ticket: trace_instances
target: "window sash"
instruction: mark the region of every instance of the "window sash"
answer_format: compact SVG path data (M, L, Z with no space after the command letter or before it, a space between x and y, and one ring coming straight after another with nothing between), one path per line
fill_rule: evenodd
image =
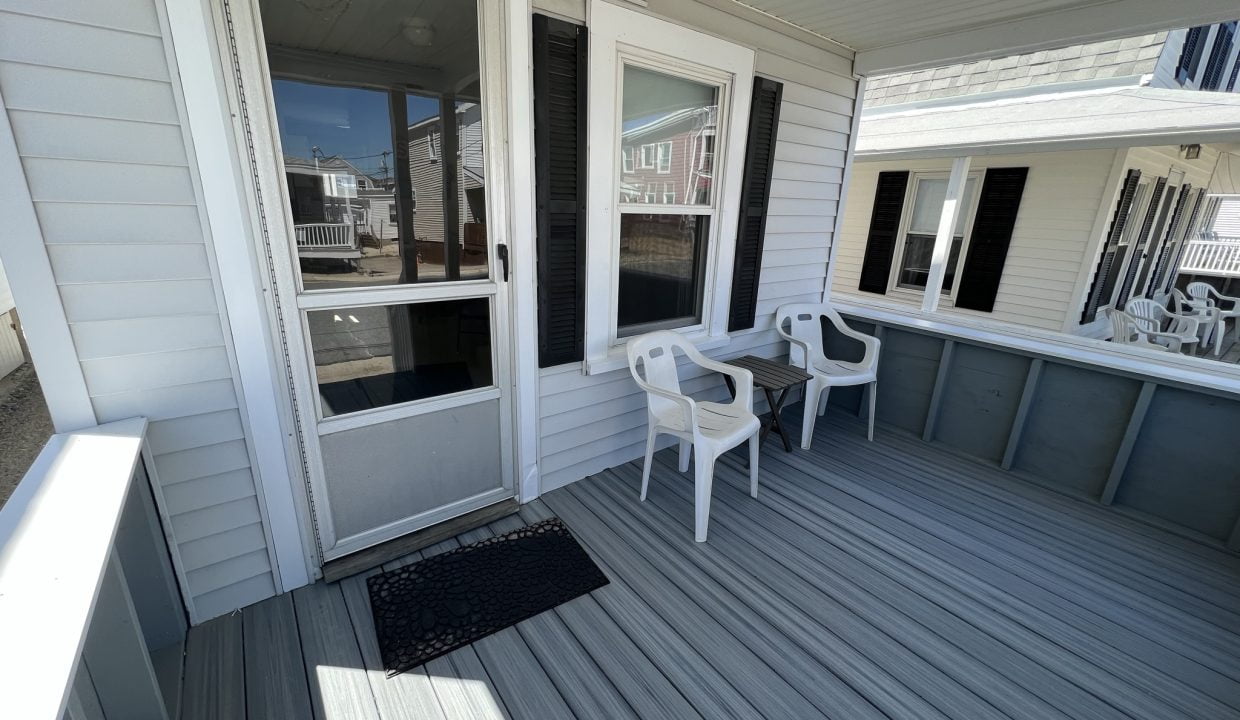
M904 207L901 215L899 231L888 283L889 291L921 295L925 293L924 284L920 286L904 283L899 279L905 270L904 263L910 236L923 236L931 238L931 252L933 252L933 240L937 234L918 232L910 228L919 184L927 180L950 181L950 174L942 172L912 172L907 186ZM971 238L972 227L980 197L985 168L979 168L966 174L966 188L971 183L974 190L967 196L967 205L960 210L963 220L962 233L953 234L953 246L949 253L941 295L949 299L954 298L959 283L953 282L960 275ZM957 251L955 242L958 238L961 242Z

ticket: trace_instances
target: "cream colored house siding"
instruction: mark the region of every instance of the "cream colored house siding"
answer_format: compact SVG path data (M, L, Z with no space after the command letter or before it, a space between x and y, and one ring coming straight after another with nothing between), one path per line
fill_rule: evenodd
M195 167L186 150L185 119L163 18L152 0L87 3L0 0L0 87L95 414L100 423L142 415L150 419L150 442L170 531L186 572L189 598L201 620L272 596L275 587L261 504L254 480L213 257L202 215Z
M816 302L821 299L857 84L849 75L851 64L846 57L815 48L767 28L688 0L652 0L649 8L665 17L757 49L757 74L784 82L755 328L733 334L729 346L709 354L726 357L751 354L777 358L786 355L786 345L773 330L773 313L779 305L790 302ZM646 430L646 400L625 369L591 376L582 375L580 362L542 371L540 386L540 457L541 487L544 492L641 456ZM717 375L702 375L682 370L682 385L688 392L718 394L726 392ZM542 0L537 4L573 19L578 3Z
M1024 166L1030 169L993 313L954 308L947 300L940 305L940 312L973 316L1050 330L1060 330L1071 311L1073 292L1085 257L1100 201L1104 197L1115 150L1083 151L973 157L971 169ZM854 166L845 212L833 284L833 293L851 299L877 299L920 307L923 294L895 290L883 295L861 292L858 288L878 174L885 170L896 170L950 172L950 158L872 162L859 160Z

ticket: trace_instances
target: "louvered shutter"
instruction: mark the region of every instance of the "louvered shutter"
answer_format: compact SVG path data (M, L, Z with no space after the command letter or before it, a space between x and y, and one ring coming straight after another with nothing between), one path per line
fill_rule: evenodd
M1219 25L1216 35L1201 83L1201 89L1209 91L1216 90L1221 86L1226 68L1226 62L1230 55L1232 47L1232 40L1235 30L1236 23L1233 21Z
M859 290L882 294L887 292L891 265L893 260L909 176L908 171L889 171L879 173L859 285Z
M583 360L584 340L586 221L586 113L587 29L581 26L537 14L533 16L533 66L535 151L539 344L539 366L546 367Z
M1204 31L1208 29L1208 26L1200 26L1189 29L1177 65L1177 80L1182 83L1195 74L1196 66L1201 54Z
M1171 258L1163 286L1163 292L1169 292L1174 287L1182 258L1186 248L1197 232L1202 209L1206 203L1205 188L1199 188L1196 192L1191 211L1184 225L1185 229L1179 242Z
M1131 256L1119 293L1116 297L1116 308L1122 308L1129 298L1139 269L1142 264L1144 250L1161 207L1166 188L1167 178L1159 177L1156 182L1143 222L1138 233L1134 238L1128 251Z
M1103 305L1107 296L1108 280L1114 266L1119 243L1124 231L1142 172L1136 169L1129 169L1117 203L1105 244L1096 269L1081 319L1081 324L1092 322L1096 318L1099 307Z
M990 168L986 172L971 234L966 258L955 300L955 307L991 312L993 308L1016 221L1028 173L1028 167Z
M735 252L728 330L734 331L752 328L755 321L765 229L783 85L779 82L755 76L753 88Z
M1180 232L1190 200L1190 195L1192 188L1191 184L1186 183L1181 187L1174 211L1153 265L1154 271L1145 294L1147 298L1153 298L1155 294L1162 290L1169 263L1178 245Z

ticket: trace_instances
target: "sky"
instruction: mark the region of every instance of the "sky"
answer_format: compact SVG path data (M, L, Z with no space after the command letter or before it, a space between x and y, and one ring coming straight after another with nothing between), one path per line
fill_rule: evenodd
M319 147L322 156L340 155L365 172L378 173L382 161L381 152L392 150L387 91L332 86L275 78L273 85L281 142L285 154L310 160L313 146ZM407 94L407 110L410 125L438 114L438 98ZM387 159L389 167L392 161L390 154Z

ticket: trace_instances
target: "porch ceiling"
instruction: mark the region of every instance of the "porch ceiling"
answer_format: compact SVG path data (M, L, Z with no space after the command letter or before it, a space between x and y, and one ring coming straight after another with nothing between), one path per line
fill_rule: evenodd
M920 67L930 67L969 60L1120 37L1234 19L1237 14L1235 0L1185 0L1176 4L1152 0L1115 0L1083 3L1075 0L863 0L737 0L749 6L856 50L856 73L868 75Z

